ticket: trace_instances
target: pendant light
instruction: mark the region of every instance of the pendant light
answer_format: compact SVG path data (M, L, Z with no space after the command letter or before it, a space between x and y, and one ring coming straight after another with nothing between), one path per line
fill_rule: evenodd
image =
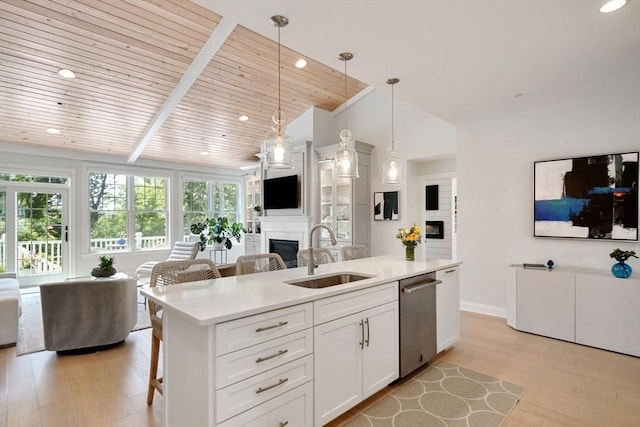
M271 131L269 131L265 140L265 145L266 157L265 155L266 168L271 169L289 169L293 168L293 140L286 132L286 118L281 106L281 64L280 53L281 49L280 38L280 29L288 24L288 19L280 15L274 15L270 20L272 24L278 28L278 107L272 117L273 124Z
M358 155L354 148L354 144L351 140L351 132L347 127L347 62L353 58L353 54L349 52L344 52L339 55L339 59L344 61L344 79L345 101L345 107L344 111L345 125L344 129L340 133L340 145L338 150L334 157L334 170L336 178L359 178L358 167Z
M402 177L402 164L396 157L395 141L394 136L394 85L400 81L396 78L391 78L386 81L386 83L391 85L392 90L391 115L391 146L388 152L388 157L384 162L382 168L382 184L400 184Z

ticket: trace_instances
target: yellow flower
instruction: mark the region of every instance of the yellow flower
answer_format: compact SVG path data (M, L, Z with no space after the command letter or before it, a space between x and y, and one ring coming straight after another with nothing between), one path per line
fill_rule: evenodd
M396 238L400 239L405 246L415 246L421 242L421 228L414 223L411 227L400 228L396 234Z

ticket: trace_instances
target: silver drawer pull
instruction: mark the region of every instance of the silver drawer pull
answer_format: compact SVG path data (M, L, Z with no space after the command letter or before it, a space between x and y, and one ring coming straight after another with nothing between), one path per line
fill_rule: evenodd
M257 360L256 358L256 363L260 363L274 358L284 354L288 352L288 349L283 349L285 350L280 350L275 354L269 356L263 357L259 357Z
M445 273L451 273L456 271L456 269L452 269L450 270L446 270Z
M255 330L255 332L260 332L276 328L287 325L288 323L288 321L283 321L285 322L279 322L278 324L269 326L267 327L260 327Z
M288 421L284 421L286 422L281 422L279 423L279 427L283 427L288 425L289 424Z
M273 388L283 384L287 382L288 380L288 378L284 378L286 379L280 379L278 382L278 383L268 386L264 388L259 388L256 390L256 394L258 394L269 390Z
M439 280L434 280L432 281L426 282L404 287L401 290L401 292L407 294L424 289L428 288L428 287L443 283Z

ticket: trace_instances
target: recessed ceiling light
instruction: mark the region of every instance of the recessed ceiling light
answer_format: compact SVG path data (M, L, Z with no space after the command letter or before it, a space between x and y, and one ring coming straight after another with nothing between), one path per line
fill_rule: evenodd
M627 0L609 0L600 8L600 12L603 13L607 13L612 12L619 9L624 6L627 2Z
M204 156L208 156L209 154L210 153L206 151L202 151L201 150L200 155Z
M75 73L72 71L68 69L60 69L58 72L58 74L64 78L69 78L67 79L75 78Z
M296 68L302 69L303 68L307 66L307 62L305 59L301 58L302 59L298 59L295 64Z
M249 120L249 116L245 114L243 114L238 117L238 120L245 122Z
M50 134L60 134L60 130L56 128L49 128L45 130L47 131L46 132Z

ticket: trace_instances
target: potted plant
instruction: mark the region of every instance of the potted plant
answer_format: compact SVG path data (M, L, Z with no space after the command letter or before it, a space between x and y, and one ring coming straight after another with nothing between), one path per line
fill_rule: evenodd
M190 229L192 233L199 236L200 251L204 251L208 244L222 248L231 249L232 245L232 239L241 240L242 233L246 232L242 223L237 222L233 223L229 222L228 217L217 217L212 219L207 218L202 222L195 223L191 225Z
M610 257L616 259L617 263L613 265L611 270L615 277L622 278L627 278L631 276L632 268L625 262L631 257L639 258L633 250L629 251L623 251L617 247L615 250L610 253Z
M109 277L115 274L117 270L113 266L115 262L114 258L111 256L103 255L98 258L99 262L97 267L93 268L90 274L95 277Z

